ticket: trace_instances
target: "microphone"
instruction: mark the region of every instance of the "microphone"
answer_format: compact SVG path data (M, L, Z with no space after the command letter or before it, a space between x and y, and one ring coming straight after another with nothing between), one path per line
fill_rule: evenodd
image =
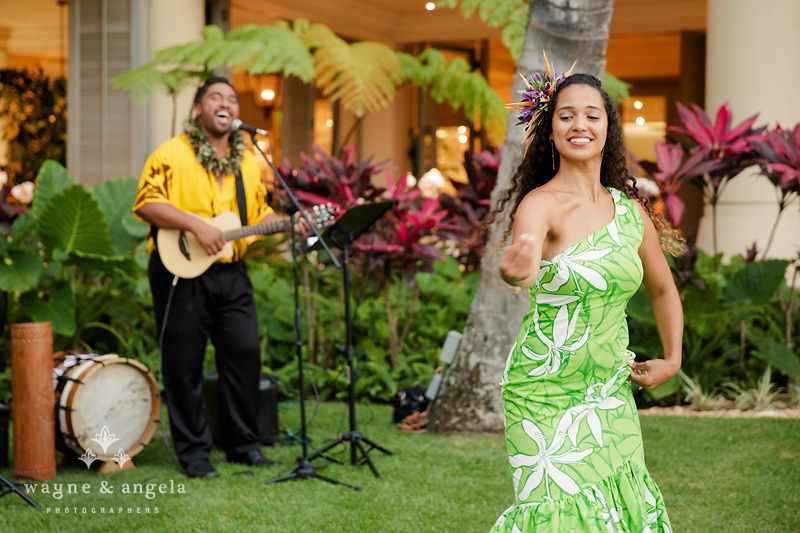
M257 134L267 136L268 132L265 130L244 124L240 119L234 119L231 124L231 130L234 131L241 130L253 134Z

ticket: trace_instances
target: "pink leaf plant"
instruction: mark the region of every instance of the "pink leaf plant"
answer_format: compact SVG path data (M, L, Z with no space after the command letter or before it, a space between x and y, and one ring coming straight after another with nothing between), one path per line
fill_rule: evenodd
M712 209L713 242L715 262L717 255L717 225L716 208L721 194L728 182L747 168L755 164L755 155L751 143L761 138L766 127L752 128L758 115L754 115L736 126L732 127L732 113L729 103L725 102L720 108L713 123L702 107L692 104L690 109L678 103L678 110L683 127L671 127L667 130L684 135L683 143L688 147L689 161L696 162L696 166L685 171L686 178L694 178L701 186L705 197Z
M313 157L301 152L301 167L295 168L286 160L277 170L300 200L309 205L315 205L323 203L331 203L338 207L347 208L356 203L360 197L365 201L373 201L383 193L384 188L376 186L372 183L372 176L378 172L386 163L373 164L372 157L363 163L354 162L355 145L347 146L342 149L342 158L330 157L315 144Z
M767 177L778 190L780 194L779 211L771 232L768 243L763 253L763 257L765 257L773 239L776 228L781 215L790 202L800 195L800 123L791 130L785 130L778 124L774 130L767 131L761 139L752 142L753 149L758 154L757 161L761 169L761 174Z
M355 146L344 147L341 158L331 157L315 146L315 158L301 153L301 166L295 169L286 161L278 170L299 198L309 205L332 203L343 208L342 212L352 205L390 199L396 202L392 209L378 221L354 243L352 259L355 267L370 274L381 284L390 283L394 277L404 278L409 284L414 285L414 273L420 271L433 271L433 262L443 257L437 245L448 236L461 239L465 236L458 226L446 222L449 212L439 208L439 198L428 199L422 202L419 189L409 189L407 177L403 176L395 181L390 172L386 171L386 187L374 185L372 180L384 165L373 165L370 159L363 163L355 162Z
M498 150L484 150L476 155L466 151L464 165L468 179L467 183L452 182L456 192L455 196L444 193L440 196L441 206L450 213L449 222L459 227L461 232L470 237L454 241L458 254L458 258L466 270L474 270L478 268L486 246L486 233L482 225L483 219L487 215L491 205L491 194L497 180L500 159Z
M765 127L753 128L758 115L753 116L732 128L732 113L729 103L725 102L720 108L713 124L703 109L693 103L690 110L678 102L677 106L683 127L671 127L667 130L685 135L691 159L697 155L698 161L704 163L698 176L707 175L716 200L725 183L753 164L753 154L751 142L761 137Z
M635 161L659 187L660 193L672 222L676 226L680 225L685 208L683 202L677 194L685 184L693 178L716 166L715 162L707 160L702 151L697 150L684 162L684 151L680 144L668 144L658 139L655 144L656 164L645 161Z

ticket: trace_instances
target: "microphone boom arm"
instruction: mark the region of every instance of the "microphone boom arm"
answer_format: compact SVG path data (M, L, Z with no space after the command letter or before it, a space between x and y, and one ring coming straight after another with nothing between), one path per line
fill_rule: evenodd
M249 131L252 143L261 154L263 158L271 169L273 174L280 183L289 198L292 205L303 219L305 219L309 226L321 245L328 254L331 261L337 269L341 268L340 262L332 252L327 243L320 234L317 228L302 209L298 199L288 186L288 185L258 144L255 137L257 133L265 134L270 140L270 144L272 143L271 138L266 131L242 124L239 119L235 119L232 124L232 130L238 130Z

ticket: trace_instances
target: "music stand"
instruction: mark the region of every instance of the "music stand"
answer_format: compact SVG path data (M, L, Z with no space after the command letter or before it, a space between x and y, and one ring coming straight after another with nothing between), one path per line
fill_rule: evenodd
M355 405L355 376L353 368L354 350L350 302L351 304L349 281L349 249L358 237L378 220L389 209L396 203L394 200L353 206L338 220L323 233L324 240L332 247L342 249L342 269L345 307L346 345L344 349L347 361L348 398L350 429L334 442L316 451L310 458L323 457L326 451L345 442L351 442L351 465L367 463L376 477L381 477L367 453L374 449L391 456L391 452L363 436L356 428ZM321 249L320 243L316 242L304 248L306 252ZM365 449L364 442L370 447ZM361 458L357 457L360 450Z
M251 131L250 136L252 143L257 149L283 188L290 200L291 204L287 210L290 214L291 253L292 257L294 285L294 324L296 353L298 364L298 376L300 400L302 456L296 458L296 464L293 470L288 474L267 480L264 484L276 483L293 479L319 479L335 485L341 485L359 491L363 489L326 477L316 472L323 467L316 467L310 464L311 459L308 455L308 441L306 433L305 402L303 375L303 366L301 324L301 319L299 299L299 278L297 254L298 253L297 238L294 226L296 221L295 215L299 213L306 221L317 238L317 243L328 252L334 265L339 268L338 260L333 255L324 239L314 225L302 210L298 199L256 141L256 132ZM272 142L270 137L270 147Z
M3 490L0 493L0 497L4 496L12 492L17 494L30 505L40 510L41 510L41 506L34 500L16 486L17 485L0 474L0 490Z

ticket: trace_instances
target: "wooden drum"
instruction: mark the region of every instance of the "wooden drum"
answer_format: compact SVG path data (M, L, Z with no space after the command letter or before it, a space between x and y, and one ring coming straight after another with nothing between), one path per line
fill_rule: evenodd
M54 369L57 415L57 429L67 447L81 455L90 449L97 459L108 462L122 451L130 458L139 453L153 436L159 420L160 406L157 383L147 368L138 361L112 354L67 356Z

